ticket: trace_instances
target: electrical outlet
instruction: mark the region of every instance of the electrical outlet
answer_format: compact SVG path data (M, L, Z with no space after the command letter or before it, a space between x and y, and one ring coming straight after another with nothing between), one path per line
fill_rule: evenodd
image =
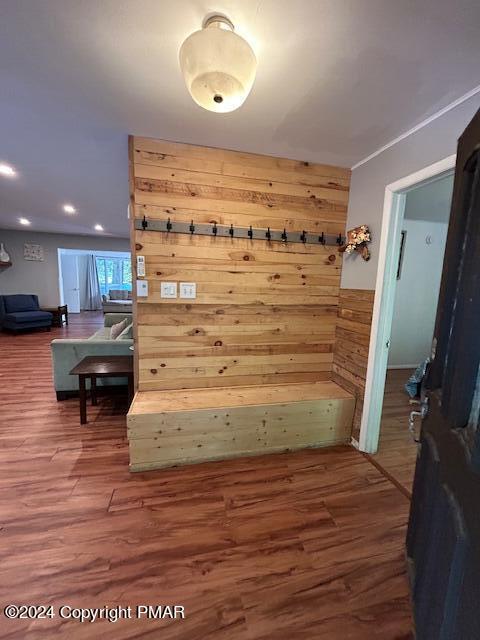
M177 298L177 282L161 282L161 298L167 298L171 299L173 298Z
M180 298L189 299L195 299L196 297L196 283L191 283L181 282L180 285Z

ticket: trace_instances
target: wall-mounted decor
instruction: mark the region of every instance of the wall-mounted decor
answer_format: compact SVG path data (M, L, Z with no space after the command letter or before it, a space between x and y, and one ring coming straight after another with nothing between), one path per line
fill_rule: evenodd
M0 244L0 264L10 264L11 262L10 256L6 250L3 242L1 243Z
M24 259L32 261L44 261L44 253L43 246L38 244L34 244L24 243Z
M339 251L351 254L355 251L359 251L362 257L365 261L369 261L371 255L367 245L371 240L371 235L367 225L361 225L351 230L347 231L347 236L346 243L338 249Z
M400 251L397 269L397 274L396 278L398 281L401 277L401 274L404 255L405 250L406 234L408 233L404 229L401 233Z

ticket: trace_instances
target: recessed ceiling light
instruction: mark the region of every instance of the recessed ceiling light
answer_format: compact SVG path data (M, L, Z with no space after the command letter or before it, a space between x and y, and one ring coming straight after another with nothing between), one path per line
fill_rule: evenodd
M16 173L13 167L4 163L0 163L0 174L7 177L12 177L16 175Z
M22 217L20 218L19 219L19 223L25 226L27 226L31 224L31 222L27 219Z
M103 231L104 229L102 225L98 224L97 223L94 227L95 230L99 231Z
M70 214L72 214L76 213L76 208L71 204L65 204L63 205L63 209L66 213Z

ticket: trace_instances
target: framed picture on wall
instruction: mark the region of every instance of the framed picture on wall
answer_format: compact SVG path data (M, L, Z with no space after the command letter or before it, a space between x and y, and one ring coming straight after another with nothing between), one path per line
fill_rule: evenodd
M24 259L32 261L44 261L44 253L43 246L38 244L34 244L24 243Z
M406 234L408 233L404 229L401 233L401 237L400 248L398 264L397 269L397 279L398 281L401 277L401 273L402 267L405 248L406 238Z

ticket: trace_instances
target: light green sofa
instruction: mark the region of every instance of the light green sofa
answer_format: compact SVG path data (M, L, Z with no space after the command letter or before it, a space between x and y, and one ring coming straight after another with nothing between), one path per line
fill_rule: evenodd
M117 355L132 355L132 351L128 348L133 345L133 339L120 339L114 340L110 339L110 327L126 318L131 322L132 314L113 313L104 315L104 327L95 332L92 336L82 339L56 339L51 342L51 349L54 383L57 400L62 400L78 394L78 376L73 376L68 372L86 356ZM104 386L127 385L127 379L116 378L99 378L96 386Z
M132 290L119 290L113 289L109 291L108 296L102 294L102 306L104 313L132 313Z

